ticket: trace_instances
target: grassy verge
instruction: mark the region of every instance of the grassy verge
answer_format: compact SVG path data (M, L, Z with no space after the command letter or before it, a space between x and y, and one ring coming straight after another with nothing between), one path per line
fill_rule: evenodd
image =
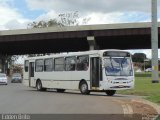
M151 77L147 77L144 75L145 73L142 75L140 75L144 77L135 77L135 88L131 90L126 90L118 91L119 94L135 95L144 96L148 96L144 98L146 99L156 103L160 104L160 83L152 83L151 80L152 80Z

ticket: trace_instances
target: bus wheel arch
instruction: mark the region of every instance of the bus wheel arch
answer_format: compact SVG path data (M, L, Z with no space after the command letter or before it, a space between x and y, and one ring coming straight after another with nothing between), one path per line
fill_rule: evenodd
M79 84L79 88L81 93L84 94L90 94L90 91L88 89L88 85L86 81L87 80L82 79Z
M43 88L43 87L42 83L40 79L37 79L36 82L36 87L38 91L46 91L46 88Z

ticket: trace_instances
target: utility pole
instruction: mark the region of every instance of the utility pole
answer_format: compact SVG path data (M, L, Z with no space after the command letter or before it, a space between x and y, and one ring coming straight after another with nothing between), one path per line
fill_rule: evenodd
M158 63L158 29L157 14L157 0L152 0L152 21L151 36L151 42L152 46L151 44L152 50L152 83L159 83L159 79L158 68L159 68Z

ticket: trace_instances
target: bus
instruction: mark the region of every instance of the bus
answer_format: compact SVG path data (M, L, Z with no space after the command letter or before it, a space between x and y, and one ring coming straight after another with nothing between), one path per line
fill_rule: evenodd
M130 89L134 88L134 71L130 52L119 50L91 50L93 51L77 52L62 54L57 54L44 56L32 57L24 59L24 64L23 83L28 86L36 88L39 91L44 91L48 89L54 89L58 92L63 92L66 90L79 90L83 94L88 94L91 92L105 92L109 96L113 96L117 90L121 90Z

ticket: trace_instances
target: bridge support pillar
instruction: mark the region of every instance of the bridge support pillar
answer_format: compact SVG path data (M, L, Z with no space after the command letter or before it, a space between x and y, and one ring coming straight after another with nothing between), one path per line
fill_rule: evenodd
M8 62L5 60L7 59L6 56L0 54L0 72L5 73L7 73L8 67Z
M98 45L96 44L95 37L93 36L87 36L87 40L89 45L89 50L94 50L99 49Z
M5 59L2 57L1 56L0 63L0 72L5 73L6 71Z

